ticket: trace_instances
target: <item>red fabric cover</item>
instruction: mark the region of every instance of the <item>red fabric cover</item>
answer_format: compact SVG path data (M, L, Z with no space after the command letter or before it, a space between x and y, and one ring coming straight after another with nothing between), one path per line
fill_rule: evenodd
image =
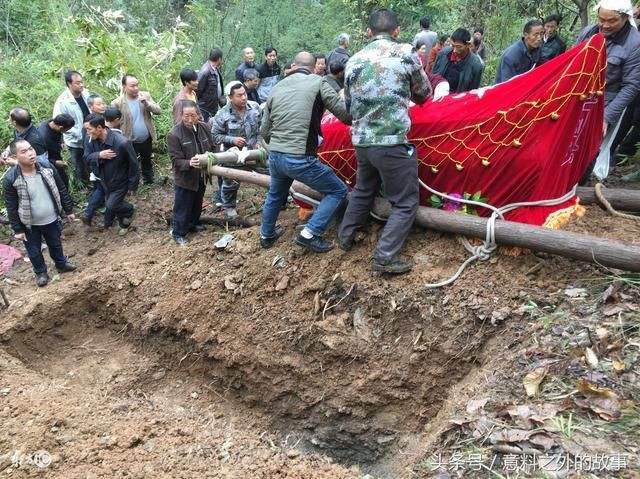
M598 151L603 135L603 96L606 62L606 53L603 36L598 34L542 66L502 84L462 94L454 94L435 102L431 101L411 108L412 126L408 139L418 148L419 177L434 189L447 193L473 193L480 191L490 204L498 207L517 202L551 199L563 196L577 183ZM348 185L355 185L356 161L350 137L350 129L328 113L323 119L322 132L324 140L319 151L320 159L330 165ZM520 209L506 215L507 219L541 226L551 213L576 204L575 198L563 204L552 207L530 207ZM421 205L430 206L429 193L421 187ZM481 208L478 214L489 215L491 211Z

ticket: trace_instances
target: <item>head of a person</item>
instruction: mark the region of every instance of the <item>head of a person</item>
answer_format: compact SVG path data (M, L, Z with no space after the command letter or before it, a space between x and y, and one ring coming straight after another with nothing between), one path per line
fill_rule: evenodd
M350 38L349 34L345 33L341 33L338 37L337 42L338 43L338 47L340 47L346 50L349 48L350 42Z
M428 54L427 47L426 43L422 41L418 41L416 44L415 49L416 47L416 52L421 55L425 55Z
M9 155L18 161L18 165L25 167L33 167L36 162L36 152L29 142L23 139L18 139L13 141L9 145Z
M558 30L560 25L561 19L560 15L556 14L551 14L544 19L544 34L547 38L551 38L555 36Z
M337 79L344 79L345 61L335 60L330 62L329 67L329 71L332 76Z
M87 105L91 113L94 113L102 115L106 109L106 105L103 98L99 95L95 94L91 94L87 99Z
M472 44L471 43L471 35L469 31L463 28L459 28L453 32L450 38L453 51L461 58L464 58L470 53Z
M50 122L50 127L55 131L59 133L64 133L70 130L75 125L75 121L72 116L66 113L56 115Z
M85 120L85 125L87 133L92 140L101 140L105 138L107 133L107 128L105 122L105 118L101 115L93 113L88 116Z
M197 104L190 100L183 100L181 105L182 109L181 120L184 126L189 128L193 128L197 124L199 120Z
M252 47L245 47L242 52L243 54L243 59L245 63L250 63L254 62L255 58L255 53Z
M484 36L484 29L482 28L475 28L474 31L473 36L476 37L480 38L482 40Z
M297 54L294 58L292 65L292 70L303 69L313 72L315 68L316 64L316 57L312 54L306 51L302 51Z
M428 30L430 27L430 21L428 17L422 17L419 22L420 22L420 25L421 29L426 30Z
M259 82L259 75L257 70L253 69L246 69L243 74L243 78L246 89L257 89Z
M382 34L387 34L394 38L398 38L400 31L397 15L391 10L384 8L379 8L372 11L369 17L367 32L368 36L374 36Z
M523 40L525 44L529 50L533 50L539 48L543 40L544 30L543 23L539 20L529 20L525 25L523 29Z
M606 37L610 37L622 30L629 20L629 15L623 11L629 11L631 8L630 2L624 2L629 4L627 9L625 5L619 10L607 9L600 7L597 12L599 31Z
M79 72L72 70L66 71L64 76L65 80L65 84L72 94L77 97L82 93L84 89L84 85L82 76Z
M246 89L243 84L237 81L233 81L227 85L229 101L233 107L239 110L245 110L247 103L247 94Z
M119 108L111 106L105 109L104 116L105 124L113 128L119 128L121 124L122 114Z
M122 89L126 96L132 99L138 98L140 90L139 83L138 79L134 76L129 74L125 74L122 78Z
M193 69L184 68L180 72L180 80L182 85L192 91L196 90L198 85L197 74Z
M273 66L277 61L277 51L275 48L271 47L267 47L265 50L265 61L268 65Z
M316 54L315 57L314 73L321 76L326 74L326 67L327 69L326 60L326 56L323 54Z
M14 127L15 128L21 130L28 128L32 124L32 120L29 110L19 107L11 109L9 116L9 120Z
M447 43L449 39L449 35L445 34L439 37L437 42L438 42L439 45L444 47Z
M223 61L223 53L221 49L216 47L217 48L214 48L210 51L208 59L210 63L216 67L217 67L221 65Z

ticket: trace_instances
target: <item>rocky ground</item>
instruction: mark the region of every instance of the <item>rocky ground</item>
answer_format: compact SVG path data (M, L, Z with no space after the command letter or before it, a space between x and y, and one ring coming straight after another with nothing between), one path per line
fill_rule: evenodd
M397 278L371 276L368 263L380 226L373 223L354 251L312 255L292 245L298 210L290 206L281 216L287 233L273 250L260 250L257 227L210 226L207 232L192 237L188 246L180 249L169 239L167 222L172 202L170 186L140 192L134 230L124 237L71 223L65 229L65 249L80 267L78 272L57 277L45 289L36 289L28 262L19 262L2 286L11 305L0 313L0 477L132 478L354 478L481 477L638 477L640 318L640 277L556 257L530 254L496 256L490 261L472 266L454 285L434 292L422 286L450 276L467 256L454 237L421 230L413 231L405 251L417 265L409 275ZM610 217L596 207L588 207L586 215L567 226L571 230L640 245L640 222ZM240 211L251 221L258 221L262 192L246 187L242 190ZM228 232L234 235L233 244L222 250L213 245Z

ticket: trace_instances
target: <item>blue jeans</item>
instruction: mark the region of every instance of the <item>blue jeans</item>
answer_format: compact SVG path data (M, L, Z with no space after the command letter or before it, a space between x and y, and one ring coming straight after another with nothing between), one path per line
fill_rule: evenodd
M88 201L87 206L84 213L85 217L92 219L94 216L97 209L104 205L105 199L106 194L103 185L99 182L94 182L94 189L91 194Z
M313 235L322 236L337 210L347 195L347 189L345 185L328 166L320 162L316 156L300 155L289 154L271 151L269 155L269 166L271 178L270 187L263 208L261 236L265 238L271 238L275 236L275 225L282 206L286 202L292 182L296 180L325 195L306 225Z
M68 259L64 256L61 239L61 231L60 222L57 220L47 225L39 226L32 226L26 229L26 240L24 243L34 271L36 274L47 273L47 267L41 250L42 240L44 239L47 245L50 256L57 267L63 267Z

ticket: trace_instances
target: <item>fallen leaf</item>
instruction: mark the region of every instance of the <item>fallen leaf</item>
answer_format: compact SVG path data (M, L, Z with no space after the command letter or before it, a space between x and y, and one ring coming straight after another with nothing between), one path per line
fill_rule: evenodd
M526 392L529 397L533 397L538 394L540 385L544 379L547 373L547 367L542 367L534 370L526 375L523 381L523 384Z
M366 341L369 341L371 336L371 328L368 323L362 308L358 307L354 313L353 317L353 321L354 331L357 337Z
M524 405L512 406L502 413L502 415L507 415L519 426L526 429L531 429L540 425L543 425L546 421L555 417L557 413L565 409L563 406L550 403L544 403L546 404L532 405Z
M573 299L575 298L579 298L586 297L587 295L587 290L583 288L567 288L564 292L566 296Z
M597 355L594 352L591 348L587 347L585 350L585 357L587 364L589 364L592 368L596 368L598 366L599 362Z
M599 340L603 340L607 338L610 334L609 330L605 328L600 327L595 330L597 336Z
M229 277L225 277L224 281L224 285L227 290L235 291L238 287L238 285L232 281L233 280Z
M606 421L611 421L617 419L621 416L620 403L617 397L586 396L583 398L576 397L574 400L575 404L580 407L591 411L595 413L602 419Z
M588 381L589 380L581 379L578 382L578 391L585 395L592 395L599 396L607 398L617 398L616 393L612 390L607 388L601 387Z
M284 290L288 287L289 281L289 276L285 275L278 282L275 287L275 291L280 291Z
M618 305L611 305L604 308L603 311L604 316L609 317L617 315L620 313L624 312L624 308Z
M626 369L626 365L624 362L617 360L614 359L612 362L613 368L616 372L624 372Z
M320 293L319 291L315 293L314 298L313 304L314 306L314 315L318 315L320 311L321 307L320 297Z
M489 402L489 398L482 398L484 399L472 400L467 403L466 409L469 414L473 414L477 413L480 409L483 409L485 405Z
M491 444L504 443L516 443L528 440L532 436L533 432L528 430L518 429L502 429L492 433L488 439Z
M614 282L607 288L603 294L601 299L602 303L607 303L611 301L615 301L616 299L616 294L620 286L620 283L616 282Z
M553 448L556 444L555 440L547 434L543 433L533 434L529 439L529 443L530 442L534 445L542 447L546 452Z

